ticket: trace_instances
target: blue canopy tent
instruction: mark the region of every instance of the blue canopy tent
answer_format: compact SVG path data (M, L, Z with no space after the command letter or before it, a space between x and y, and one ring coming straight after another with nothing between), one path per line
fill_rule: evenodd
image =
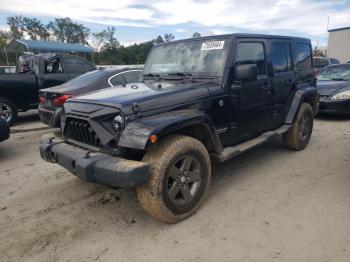
M59 53L84 53L84 57L86 53L90 53L93 61L93 53L94 49L90 47L81 44L71 43L66 43L47 41L27 40L17 39L12 41L7 45L6 51L10 52L21 53L28 53L26 52L35 53L40 53L45 52L52 53L50 52Z

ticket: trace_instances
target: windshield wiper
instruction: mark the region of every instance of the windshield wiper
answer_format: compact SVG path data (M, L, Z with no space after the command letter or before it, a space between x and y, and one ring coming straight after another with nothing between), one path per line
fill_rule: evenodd
M155 77L159 78L159 76L161 75L157 74L149 73L150 74L145 74L142 76Z
M167 75L173 76L171 75L178 76L192 76L192 73L177 72L173 72L175 73L168 73Z
M331 78L331 80L336 81L346 81L346 79L340 78Z

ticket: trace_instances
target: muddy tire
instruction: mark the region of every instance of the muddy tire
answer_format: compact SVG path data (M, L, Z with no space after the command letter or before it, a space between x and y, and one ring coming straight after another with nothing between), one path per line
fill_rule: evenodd
M292 127L288 132L283 135L283 144L289 149L298 151L304 149L308 144L310 140L313 128L313 122L314 116L313 111L311 105L307 103L303 103L300 108L295 122Z
M140 203L144 210L153 217L161 221L168 223L176 223L187 218L196 212L196 211L203 202L207 193L210 182L211 174L211 164L208 152L204 145L199 141L191 137L179 135L172 135L160 142L157 147L147 152L142 160L150 164L150 170L148 182L137 187L137 195Z
M0 97L0 116L1 116L6 119L7 122L10 127L15 121L16 121L18 117L18 113L16 105L11 101L7 99L3 98Z

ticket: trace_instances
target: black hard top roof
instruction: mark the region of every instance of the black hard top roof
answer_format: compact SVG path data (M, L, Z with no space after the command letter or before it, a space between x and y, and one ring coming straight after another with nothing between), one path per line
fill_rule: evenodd
M306 42L310 42L311 44L311 40L307 38L297 37L291 36L273 35L261 34L241 33L236 33L232 34L229 34L215 35L193 38L183 39L160 44L158 46L171 44L176 43L187 42L195 40L200 40L213 39L222 38L220 39L227 38L251 38L272 39L286 39L290 40L293 39L299 41Z

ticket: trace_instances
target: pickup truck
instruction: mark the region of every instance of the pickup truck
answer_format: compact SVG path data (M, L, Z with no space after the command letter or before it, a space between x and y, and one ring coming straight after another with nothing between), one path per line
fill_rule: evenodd
M94 70L95 66L89 62L77 56L62 54L47 53L28 56L28 55L20 57L18 66L15 74L6 74L0 75L0 116L4 117L10 126L15 122L18 115L18 111L24 111L37 108L39 103L38 94L39 90L41 89L59 85L69 80L86 72Z

